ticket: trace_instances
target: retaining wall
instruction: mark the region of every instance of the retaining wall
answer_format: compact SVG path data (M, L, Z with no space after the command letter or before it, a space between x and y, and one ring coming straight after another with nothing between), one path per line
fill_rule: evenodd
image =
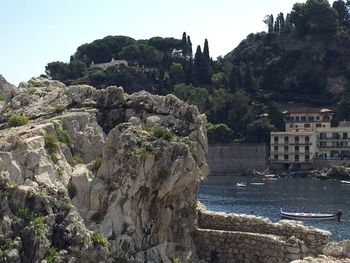
M253 170L264 170L267 166L268 150L268 146L265 144L209 144L208 151L207 161L209 166L210 175L234 175L246 173Z
M200 258L206 262L287 262L307 256L315 256L321 253L325 245L329 242L330 232L310 227L305 226L301 223L296 221L282 220L276 224L265 218L253 216L236 214L229 214L209 211L199 205L198 212L198 225L195 234L195 240L198 254Z

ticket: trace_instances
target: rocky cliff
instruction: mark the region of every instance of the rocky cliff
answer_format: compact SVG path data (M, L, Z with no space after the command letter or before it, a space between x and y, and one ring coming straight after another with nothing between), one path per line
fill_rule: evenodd
M206 154L207 146L205 127L206 121L196 108L181 101L172 95L156 96L141 91L130 95L124 93L122 88L112 86L100 91L85 85L67 87L62 83L41 78L34 78L21 84L5 102L0 117L0 262L164 262L192 260L195 256L192 233L195 224L196 192L200 178L207 174Z

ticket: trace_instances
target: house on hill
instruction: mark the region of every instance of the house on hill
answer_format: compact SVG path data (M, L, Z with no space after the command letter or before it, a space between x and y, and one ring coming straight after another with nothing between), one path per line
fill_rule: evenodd
M331 109L323 108L314 108L300 107L289 109L284 111L285 131L281 131L271 132L270 151L270 167L273 169L287 169L292 167L298 169L303 169L314 168L314 160L337 160L346 158L350 158L350 126L348 122L342 122L336 127L331 127L331 121L334 113Z

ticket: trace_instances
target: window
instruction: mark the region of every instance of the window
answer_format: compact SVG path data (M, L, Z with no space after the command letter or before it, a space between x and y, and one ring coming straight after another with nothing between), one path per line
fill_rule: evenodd
M314 120L314 116L309 116L308 119L308 121L313 122Z
M327 138L327 134L325 133L320 133L320 139L326 139Z
M310 140L309 136L306 136L305 138L305 142L307 142L307 144Z
M321 141L320 144L320 148L326 148L326 142L325 141Z
M316 128L319 128L323 126L319 123L316 123Z
M276 135L274 138L274 142L278 142L278 137Z
M295 121L299 121L299 116L295 116Z
M343 139L347 139L348 138L348 134L347 133L343 133Z
M305 116L301 116L301 121L304 122L306 121L306 117Z
M295 146L295 152L298 152L299 150L299 146Z
M320 119L320 117L318 116L316 116L316 120L319 121Z
M274 146L274 151L278 151L278 146Z
M285 136L284 139L285 142L288 142L289 141L289 137L287 136Z
M278 160L278 155L276 153L274 156L274 160Z
M310 128L310 124L309 123L305 123L304 126L306 128Z
M288 152L289 148L288 146L284 146L284 151L287 152Z
M298 162L299 160L299 155L295 155L295 161Z
M295 138L295 143L299 143L299 137L297 135Z
M293 128L293 124L290 124L289 127L292 128Z
M284 160L288 160L288 155L284 155Z
M305 152L309 152L310 149L309 146L305 146Z
M309 161L310 158L309 155L305 155L305 160L308 161Z
M339 139L339 134L337 133L332 133L332 139Z

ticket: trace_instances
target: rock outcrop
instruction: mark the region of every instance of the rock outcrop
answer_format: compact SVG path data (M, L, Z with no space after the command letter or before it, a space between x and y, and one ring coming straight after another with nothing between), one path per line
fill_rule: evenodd
M174 260L189 261L195 259L193 239L197 203L196 192L201 177L205 176L208 170L205 158L207 143L205 130L206 120L195 107L181 101L172 95L156 96L143 91L128 96L121 87L109 87L101 91L86 85L65 87L62 83L41 78L34 78L27 82L23 82L5 102L0 118L0 262L170 262Z

